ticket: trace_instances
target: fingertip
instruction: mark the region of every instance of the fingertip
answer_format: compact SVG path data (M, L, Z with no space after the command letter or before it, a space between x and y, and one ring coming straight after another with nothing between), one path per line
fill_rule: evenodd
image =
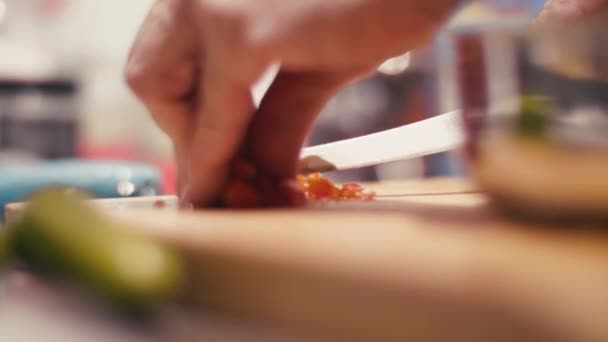
M279 190L288 205L298 207L305 205L307 201L306 197L304 193L300 187L295 179L290 178L284 180L279 183Z
M202 163L205 159L193 158L188 167L188 183L183 196L184 201L192 203L195 208L216 207L220 206L222 199L222 193L226 188L226 182L229 176L228 171L219 167L215 168L206 163Z
M252 183L241 179L234 179L226 188L226 190L222 197L223 206L230 208L255 208L261 206L263 203L259 192Z
M178 193L178 208L182 210L190 210L194 208L191 196L190 187L187 185L182 185Z
M190 201L183 198L180 198L179 204L178 208L182 211L193 211L194 209L194 204Z

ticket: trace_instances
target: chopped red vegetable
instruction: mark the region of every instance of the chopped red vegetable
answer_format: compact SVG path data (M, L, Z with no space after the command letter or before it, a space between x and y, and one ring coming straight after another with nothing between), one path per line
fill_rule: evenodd
M366 192L363 187L358 184L353 183L345 184L341 186L334 185L330 180L317 173L306 176L300 174L297 178L299 187L305 194L307 199L320 200L318 199L341 200L370 200L374 198L375 194L371 192Z
M289 179L275 179L259 172L253 164L242 158L233 163L230 182L225 189L223 197L218 204L223 207L234 208L248 208L282 206L296 206L304 204L306 200L370 200L375 197L375 193L367 192L358 184L352 183L341 186L336 185L318 173L297 176L296 183Z

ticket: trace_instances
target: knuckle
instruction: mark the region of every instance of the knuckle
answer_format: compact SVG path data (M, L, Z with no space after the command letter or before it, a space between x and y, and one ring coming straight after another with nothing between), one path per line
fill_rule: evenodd
M129 87L134 90L139 88L141 83L142 75L142 74L137 68L136 69L130 61L126 66L123 71L123 75L126 82Z
M148 96L147 78L145 73L143 69L133 62L129 62L123 71L123 75L126 83L135 95L143 100Z

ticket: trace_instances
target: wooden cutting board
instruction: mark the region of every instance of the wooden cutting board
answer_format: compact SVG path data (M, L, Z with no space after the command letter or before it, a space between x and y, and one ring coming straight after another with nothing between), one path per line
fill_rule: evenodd
M192 213L178 213L173 209L174 199L167 196L165 210L150 210L151 199L129 199L141 209L131 209L123 199L119 210L108 210L117 219L129 223L134 229L177 245L191 258L193 267L189 301L201 304L204 308L258 322L350 340L492 340L542 340L595 341L608 340L608 236L602 227L558 227L529 224L504 218L494 211L486 198L466 181L440 179L428 181L369 184L382 197L375 203L357 203L302 210L252 211L203 211ZM116 201L96 201L104 208L115 207ZM13 214L19 210L19 204L7 208Z

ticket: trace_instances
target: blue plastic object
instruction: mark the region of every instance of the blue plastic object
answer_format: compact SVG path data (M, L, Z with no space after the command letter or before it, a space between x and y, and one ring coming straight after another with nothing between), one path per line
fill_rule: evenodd
M133 197L159 194L161 190L161 176L159 170L152 166L140 163L116 161L67 160L61 160L25 165L19 165L0 168L0 216L4 216L4 207L7 203L22 201L32 194L45 188L54 187L67 187L81 189L98 198L108 198Z

